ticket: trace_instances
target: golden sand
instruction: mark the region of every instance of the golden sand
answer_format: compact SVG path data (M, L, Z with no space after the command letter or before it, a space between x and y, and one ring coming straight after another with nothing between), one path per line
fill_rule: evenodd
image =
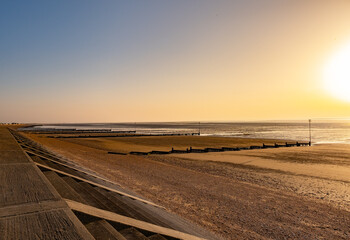
M262 146L263 143L272 145L273 143L285 144L285 141L280 141L268 139L259 139L237 138L210 137L194 136L144 136L142 137L121 137L89 138L59 138L60 140L97 149L108 151L114 151L123 153L127 153L131 151L139 151L148 152L153 150L164 151L170 151L172 148L180 150L185 150L190 147L195 148L207 148L236 147L248 147L254 145ZM43 135L40 137L53 136L51 135Z
M179 149L191 146L195 148L256 145L263 143L274 143L262 140L198 137L156 137L124 138L60 139L47 138L41 135L29 135L33 139L41 143L56 153L93 170L128 189L133 191L206 228L228 239L282 239L286 238L297 239L347 239L350 235L350 174L350 145L319 145L311 147L300 147L197 154L177 154L140 156L107 154L107 151L133 151L168 150L172 146Z

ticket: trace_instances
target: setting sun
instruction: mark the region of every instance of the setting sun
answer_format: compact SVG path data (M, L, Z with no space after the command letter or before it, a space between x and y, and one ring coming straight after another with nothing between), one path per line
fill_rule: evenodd
M324 73L325 81L325 88L334 96L340 99L350 102L350 44L342 49L334 55L332 57L328 63L325 69L325 75Z

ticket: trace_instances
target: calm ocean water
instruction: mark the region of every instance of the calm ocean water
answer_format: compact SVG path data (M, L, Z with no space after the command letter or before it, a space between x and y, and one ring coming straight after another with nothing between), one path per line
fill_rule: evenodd
M100 129L122 131L135 131L140 134L182 133L200 132L202 136L240 137L254 138L284 139L288 140L309 141L309 128L308 121L288 122L284 122L200 122L190 122L136 123L100 123L78 124L57 124L38 126L40 128L59 128L88 129ZM334 121L321 121L313 120L311 125L312 143L350 143L350 120Z

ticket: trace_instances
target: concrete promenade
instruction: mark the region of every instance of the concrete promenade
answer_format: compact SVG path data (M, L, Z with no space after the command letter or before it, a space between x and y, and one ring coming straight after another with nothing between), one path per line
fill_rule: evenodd
M0 125L0 239L94 239L84 226L73 213L57 192L39 169L35 165L31 159L24 152L6 127Z
M2 126L0 130L0 239L98 239L121 240L151 240L182 239L187 240L218 239L202 229L166 211L163 207L133 195L128 194L113 183L96 175L85 169L80 168L63 159L58 158L31 140L14 131Z

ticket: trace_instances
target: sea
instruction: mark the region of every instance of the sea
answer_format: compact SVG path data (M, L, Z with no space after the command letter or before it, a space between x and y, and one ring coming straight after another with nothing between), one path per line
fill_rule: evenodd
M313 144L332 143L345 143L350 144L350 119L348 120L311 120L311 123L307 120L303 121L275 121L253 122L150 122L116 123L87 123L45 124L33 127L36 129L65 129L88 130L134 131L138 134L156 135L159 134L177 134L200 133L200 136L212 136L225 137L248 138L279 139L298 141L309 141L311 135L311 140Z

